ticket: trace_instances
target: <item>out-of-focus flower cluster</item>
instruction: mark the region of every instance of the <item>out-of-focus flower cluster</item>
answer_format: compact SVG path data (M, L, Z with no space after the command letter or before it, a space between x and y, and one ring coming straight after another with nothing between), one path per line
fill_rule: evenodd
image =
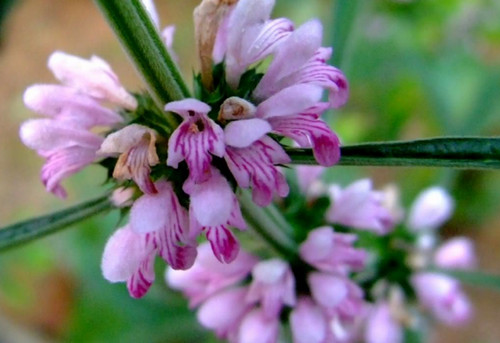
M242 251L237 259L226 268L209 253L208 245L199 246L199 256L193 267L187 271L167 269L166 282L173 288L181 291L189 300L190 307L198 307L197 318L202 325L214 331L218 337L234 342L276 342L287 335L283 328L289 328L293 342L353 342L357 341L394 343L403 342L405 332L423 329L427 325L426 314L446 325L456 326L464 324L471 318L472 308L458 281L438 269L473 268L476 263L473 243L465 237L457 237L438 244L437 230L453 213L453 201L443 188L435 187L423 191L412 205L406 218L398 200L395 187L391 186L382 191L374 190L369 179L360 180L343 189L338 185L324 185L318 177L322 170L315 167L298 167L296 175L298 193L289 196L303 199L302 208L285 201L281 205L291 221L296 224L296 238L308 234L298 247L297 255L279 258L263 259ZM305 227L296 219L303 216L305 210L317 216L316 224L325 224L317 228ZM304 222L311 222L309 217Z

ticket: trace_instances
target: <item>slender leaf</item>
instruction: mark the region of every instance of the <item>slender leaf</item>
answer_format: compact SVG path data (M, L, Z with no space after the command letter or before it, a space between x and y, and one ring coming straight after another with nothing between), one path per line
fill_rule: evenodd
M100 213L104 212L112 208L108 195L50 214L34 218L5 227L0 229L0 251L40 238L58 231L78 222L82 221Z
M412 166L445 167L472 169L500 169L500 138L456 137L436 138L411 141L380 143L369 143L342 147L340 165L388 166ZM293 164L317 164L310 149L291 149L287 150Z
M333 30L332 45L335 50L333 57L333 64L337 66L342 66L342 64L345 59L344 57L348 48L348 40L353 28L353 24L355 19L359 4L359 0L336 0L333 9Z
M122 46L131 58L139 73L144 80L154 98L161 107L168 102L188 97L190 93L182 78L180 71L168 52L148 14L142 5L140 0L95 0L95 2L121 42Z
M487 274L487 273L481 271L473 270L446 269L432 269L438 272L446 274L461 281L461 282L475 286L485 287L500 291L500 275Z

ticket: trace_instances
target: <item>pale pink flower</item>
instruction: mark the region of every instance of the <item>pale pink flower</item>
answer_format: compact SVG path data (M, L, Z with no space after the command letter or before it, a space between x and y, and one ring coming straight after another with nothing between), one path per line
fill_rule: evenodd
M293 24L287 19L283 18L270 20L270 15L274 4L274 0L240 0L219 28L214 49L214 59L216 63L220 63L225 55L226 77L228 82L233 88L237 87L241 76L250 65L263 59L274 52L279 45L290 33L293 28Z
M239 343L253 343L257 342L262 343L276 343L278 339L279 334L280 322L279 317L276 316L269 318L265 310L261 308L257 308L252 310L244 316L239 326L238 335L236 342Z
M108 101L114 104L130 110L135 110L137 106L137 101L121 84L117 76L113 71L107 62L97 56L93 56L88 60L62 52L56 51L49 57L48 66L58 80L68 87L76 89L82 93L102 101Z
M260 262L253 267L252 274L252 280L247 295L247 301L252 303L259 301L261 305L263 315L271 320L278 317L283 305L293 307L296 301L295 294L295 280L288 263L282 260L276 258Z
M320 178L325 170L325 168L321 166L299 165L295 167L297 179L298 186L301 192L306 195L307 198L316 198L326 193L326 186L321 182Z
M222 262L228 263L235 259L239 251L239 245L238 241L228 228L235 227L241 230L246 229L246 224L242 216L238 201L227 180L222 176L218 170L212 167L211 176L208 180L202 183L195 183L192 179L187 179L183 186L183 190L190 195L190 236L194 239L202 231L206 231L206 236L210 243L216 257Z
M160 162L157 154L155 145L156 141L156 132L148 127L136 124L131 124L118 131L112 133L106 137L101 146L98 154L110 156L120 155L114 169L113 175L117 180L133 179L135 182L144 193L156 193L157 191L149 175L152 167Z
M211 154L220 157L224 156L225 149L223 132L222 128L211 119L207 115L211 108L201 101L194 99L185 99L178 101L170 102L165 107L165 111L171 111L178 114L183 118L183 122L176 129L170 137L168 144L168 150L167 165L177 168L180 161L186 160L190 173L190 177L197 183L208 180L210 176L210 166L212 159Z
M400 323L392 316L389 304L382 302L377 304L376 304L371 308L366 320L366 330L364 335L366 343L402 343L404 338L404 332Z
M321 227L313 230L308 234L307 238L300 246L299 250L301 258L306 262L321 271L328 272L346 274L352 271L358 271L364 268L368 254L363 249L356 249L353 245L357 238L354 234L341 233L337 233L330 227Z
M256 116L267 120L275 133L291 138L301 147L306 148L312 148L316 160L323 166L331 166L339 161L340 155L340 143L338 138L325 122L321 121L318 117L328 108L328 104L321 103L322 88L316 85L310 84L298 84L287 87L266 99L257 106L256 111Z
M205 327L214 331L219 338L226 339L231 342L236 341L241 321L245 315L253 308L253 304L247 304L245 301L247 290L246 286L224 290L208 298L200 307L197 313L198 321Z
M477 264L477 258L475 252L473 241L465 237L455 237L444 242L436 251L434 257L434 263L439 267L446 268L473 269Z
M409 213L407 223L408 227L413 231L426 230L433 230L441 226L446 221L449 219L454 209L454 204L453 200L446 190L440 187L432 187L420 193L414 201Z
M336 108L341 106L346 102L348 95L348 84L342 72L336 68L325 64L326 60L331 57L331 48L321 48L322 32L322 28L321 23L317 20L310 20L302 25L291 34L287 38L279 47L276 52L273 60L264 76L253 93L256 98L260 100L265 99L290 86L301 84L312 84L320 86L329 90L330 106Z
M58 85L35 85L28 88L24 94L24 101L27 107L40 114L49 117L44 119L34 119L24 122L20 128L20 137L24 144L38 152L40 156L45 158L46 162L41 171L41 179L47 190L62 198L66 197L66 191L59 183L65 178L79 171L93 162L97 158L96 153L104 139L89 130L96 126L108 126L120 123L123 119L116 113L103 107L93 98L88 95L79 93L76 89Z
M390 212L384 205L384 193L379 191L372 190L372 182L368 179L363 179L355 182L342 190L339 186L335 185L331 186L330 191L332 204L328 210L326 216L327 220L332 223L337 223L359 229L369 230L380 235L386 234L392 230L395 223L395 219Z
M313 272L308 275L308 283L310 287L312 297L315 301L323 310L328 317L339 317L348 320L353 320L360 315L364 313L365 307L365 303L363 299L363 291L359 286L345 276L331 274L319 272Z
M128 225L117 230L109 239L104 249L101 268L104 276L109 282L126 282L130 295L135 298L141 297L147 292L154 280L155 276L153 268L156 248L151 235L142 235L135 232Z
M228 287L236 284L245 279L250 273L252 268L257 262L257 258L242 250L235 259L230 264L223 264L214 256L208 243L203 243L198 248L198 256L193 266L187 270L176 270L168 267L166 274L166 279L169 286L182 292L189 300L190 307L195 307L219 291Z
M127 188L123 187L119 187L112 191L113 192L110 198L111 201L115 207L119 208L131 206L133 202L134 190L135 189L131 187Z
M457 326L464 324L470 320L472 316L472 310L470 302L462 290L458 281L446 275L432 272L421 272L412 276L411 283L415 290L420 303L432 313L436 319L448 325Z
M132 297L142 297L147 291L154 280L154 272L153 267L154 259L157 254L163 258L174 269L186 269L192 266L196 257L196 243L188 239L188 219L187 212L180 204L170 184L159 180L155 185L158 192L154 194L145 194L135 201L131 209L130 221L125 229L116 233L109 239L104 252L102 268L104 276L112 282L127 281L129 291ZM121 273L124 269L128 273ZM116 273L121 276L115 278ZM126 252L130 251L130 255Z
M324 315L320 308L314 302L310 297L300 297L297 304L290 315L290 325L294 343L326 343L327 329L328 324Z

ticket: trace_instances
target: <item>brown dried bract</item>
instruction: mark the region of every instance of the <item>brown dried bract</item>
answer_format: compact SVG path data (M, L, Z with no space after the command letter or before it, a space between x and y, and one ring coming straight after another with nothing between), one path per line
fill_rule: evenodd
M230 9L238 0L203 0L200 5L196 7L193 14L195 27L195 37L201 65L201 76L204 87L210 90L213 86L212 69L212 54L215 41L218 30L223 20Z

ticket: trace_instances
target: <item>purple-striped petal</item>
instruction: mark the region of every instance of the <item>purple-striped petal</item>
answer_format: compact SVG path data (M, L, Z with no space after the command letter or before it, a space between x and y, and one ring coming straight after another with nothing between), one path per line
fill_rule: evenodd
M260 206L267 206L272 200L273 193L283 197L287 195L289 190L288 185L284 177L274 164L287 163L291 160L281 146L269 137L266 136L246 148L239 148L227 147L226 152L225 159L231 172L235 178L239 186L243 188L251 187L253 191L252 193L253 201Z
M340 158L340 143L338 137L329 127L326 123L315 118L315 115L301 114L299 115L280 117L273 117L268 119L275 132L295 140L300 146L305 148L312 147L315 158L321 166L331 166L337 163Z
M320 22L314 19L305 23L298 28L285 40L277 51L274 58L265 74L255 90L252 94L258 99L265 99L276 93L284 87L280 84L281 80L300 69L314 54L320 48L322 37L322 27Z
M165 106L165 110L175 112L182 116L184 120L171 136L168 143L168 150L167 165L177 168L180 161L186 160L190 172L190 177L197 183L204 182L210 178L210 165L212 158L211 154L220 157L224 155L225 148L222 128L207 116L208 111L211 110L209 106L195 99L187 99L180 101L170 103Z
M224 263L231 263L238 255L240 249L238 240L226 227L221 225L217 227L209 227L206 232L206 236L210 244L215 257L220 261Z
M93 162L96 158L96 154L94 150L76 146L65 148L42 154L47 159L41 170L40 177L47 190L52 193L61 198L66 198L67 195L65 189L59 184L62 180L76 173Z

